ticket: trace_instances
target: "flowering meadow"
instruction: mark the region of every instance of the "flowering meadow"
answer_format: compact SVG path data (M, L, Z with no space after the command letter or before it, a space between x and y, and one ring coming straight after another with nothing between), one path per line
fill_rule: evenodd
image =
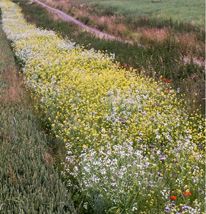
M44 116L52 132L56 137L65 143L66 153L65 159L62 163L62 175L70 189L76 189L75 202L79 204L80 213L113 213L118 214L122 213L159 214L165 213L198 214L204 213L204 139L204 119L197 113L188 116L183 100L177 97L176 92L164 84L142 76L137 76L133 70L127 71L114 62L113 56L92 50L86 50L81 47L63 39L54 32L37 28L25 21L19 7L9 0L1 0L2 18L3 28L8 38L12 43L12 47L19 62L22 66L26 84L31 91L37 108Z

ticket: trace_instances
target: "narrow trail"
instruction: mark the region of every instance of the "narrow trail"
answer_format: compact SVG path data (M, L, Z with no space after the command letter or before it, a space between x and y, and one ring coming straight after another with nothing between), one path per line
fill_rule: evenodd
M52 7L38 0L34 0L32 1L38 4L59 17L61 19L69 23L72 23L78 26L82 29L92 34L101 39L116 41L118 41L128 43L128 41L123 41L123 40L119 38L109 34L101 31L97 29L86 25L82 22L69 15L58 9Z

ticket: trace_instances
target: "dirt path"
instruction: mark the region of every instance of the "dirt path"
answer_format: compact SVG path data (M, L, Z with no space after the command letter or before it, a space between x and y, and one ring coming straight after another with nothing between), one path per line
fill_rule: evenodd
M125 42L119 38L114 36L107 33L105 33L95 28L91 27L88 26L83 23L82 22L67 14L58 9L56 9L38 0L34 0L32 1L38 4L59 17L61 19L69 23L72 23L78 26L82 29L92 34L101 39L110 40L114 40L118 41Z

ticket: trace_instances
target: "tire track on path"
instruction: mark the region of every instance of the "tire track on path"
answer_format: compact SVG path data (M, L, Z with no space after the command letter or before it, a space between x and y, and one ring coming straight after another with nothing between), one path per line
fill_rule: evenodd
M101 31L97 29L86 25L82 22L69 15L58 9L52 7L38 0L31 0L34 2L56 15L61 19L69 23L72 23L78 26L82 29L92 34L101 39L116 41L118 41L128 43L128 41L125 41L119 38L109 34Z

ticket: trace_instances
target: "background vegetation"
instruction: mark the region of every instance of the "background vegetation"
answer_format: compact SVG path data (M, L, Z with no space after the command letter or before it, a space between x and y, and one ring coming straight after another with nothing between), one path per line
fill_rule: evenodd
M29 21L34 23L38 26L49 30L50 29L55 31L74 42L75 42L89 49L92 48L110 53L115 55L115 59L123 66L128 68L130 66L137 69L137 74L141 73L159 80L162 78L168 82L176 89L185 95L188 105L187 105L189 112L199 108L204 112L204 69L203 65L196 64L193 60L193 57L197 57L201 61L204 56L204 32L198 28L180 24L177 25L169 20L169 22L165 21L142 20L139 24L143 26L151 27L156 26L161 23L160 27L167 26L173 27L169 36L164 41L153 41L142 39L144 46L137 44L126 44L119 42L102 40L94 37L88 33L81 31L75 26L57 19L53 19L51 15L46 10L35 4L27 4L27 1L23 0L14 0L14 2L18 2L22 9L25 17ZM191 31L197 35L198 40L192 41L195 47L190 47L188 43L186 37L185 38L186 43L183 45L176 41L174 33L180 30L186 33ZM185 63L185 54L187 57L187 63Z
M97 8L97 10L103 13L113 13L135 18L142 16L149 16L149 17L165 19L172 18L173 21L188 22L204 26L204 0L195 0L197 1L189 0L132 0L103 0L105 1L97 0L87 0L85 1L81 0L77 0L77 2L87 4Z

